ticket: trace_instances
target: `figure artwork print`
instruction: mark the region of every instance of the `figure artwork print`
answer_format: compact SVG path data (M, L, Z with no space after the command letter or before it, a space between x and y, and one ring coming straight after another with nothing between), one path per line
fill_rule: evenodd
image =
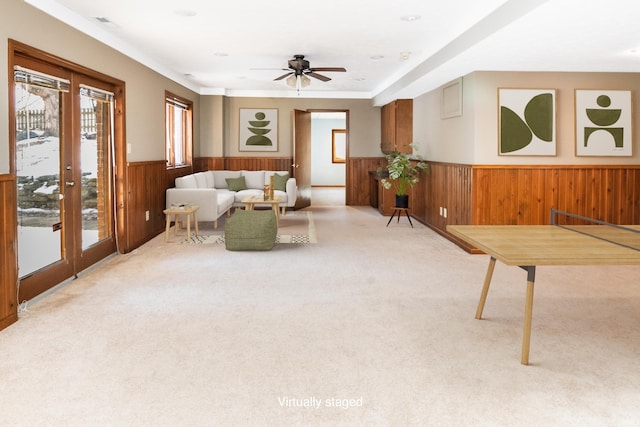
M631 92L626 90L575 90L576 118L576 156L632 156L631 99Z

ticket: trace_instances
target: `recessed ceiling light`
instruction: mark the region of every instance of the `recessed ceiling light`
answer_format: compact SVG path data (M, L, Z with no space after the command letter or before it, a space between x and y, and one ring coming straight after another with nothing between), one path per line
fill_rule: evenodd
M174 13L179 16L186 17L192 17L197 15L197 12L192 10L181 9L179 10L175 10Z
M404 51L400 53L401 58L404 60L410 59L409 58L411 53L407 51Z
M422 17L418 15L407 15L400 18L400 19L404 21L411 22L418 20Z

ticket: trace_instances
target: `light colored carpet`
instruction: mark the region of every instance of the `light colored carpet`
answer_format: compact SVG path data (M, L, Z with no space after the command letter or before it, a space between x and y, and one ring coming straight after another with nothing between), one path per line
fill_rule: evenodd
M48 295L32 302L17 323L0 332L0 378L4 389L0 401L0 426L323 426L635 426L640 416L640 267L539 267L533 315L530 367L519 364L526 279L524 271L498 263L482 321L473 319L488 259L485 255L470 255L415 221L413 230L406 221L386 226L387 219L370 207L312 207L319 244L277 246L270 252L229 252L221 245L183 245L163 242L162 234L131 254L114 257Z

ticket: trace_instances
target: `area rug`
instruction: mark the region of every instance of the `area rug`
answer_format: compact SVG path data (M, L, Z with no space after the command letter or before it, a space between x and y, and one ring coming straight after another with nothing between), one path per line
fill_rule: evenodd
M276 239L276 243L285 244L312 244L317 243L316 231L311 211L293 211L281 216L278 226L278 233ZM202 231L200 235L193 235L189 238L185 238L179 243L186 244L224 244L224 219L220 218L218 229L212 232Z

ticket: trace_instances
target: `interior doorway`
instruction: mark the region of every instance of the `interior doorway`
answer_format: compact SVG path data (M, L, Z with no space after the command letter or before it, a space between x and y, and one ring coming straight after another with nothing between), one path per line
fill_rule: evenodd
M346 163L348 155L348 111L311 111L311 167L312 205L346 205Z

